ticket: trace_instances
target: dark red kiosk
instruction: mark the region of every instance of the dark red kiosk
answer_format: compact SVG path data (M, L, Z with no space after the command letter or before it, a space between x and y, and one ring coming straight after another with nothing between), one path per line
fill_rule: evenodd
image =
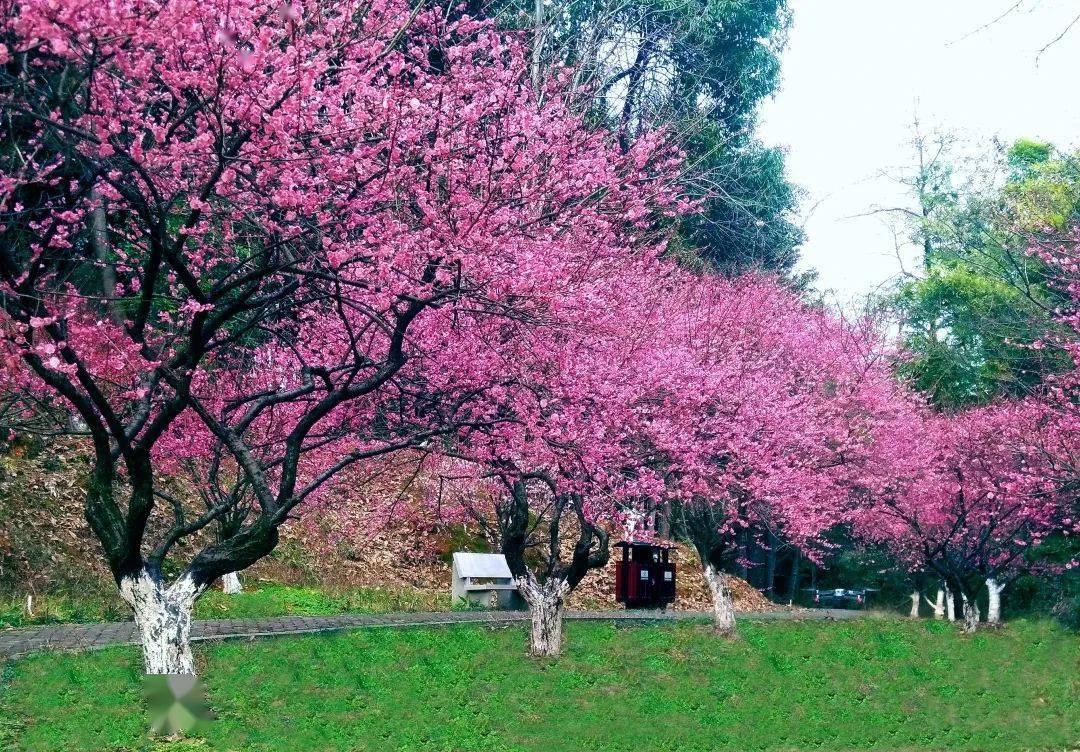
M621 541L615 545L616 549L621 549L621 559L616 562L616 600L629 608L663 608L674 601L676 596L676 567L671 555L673 547L647 543Z

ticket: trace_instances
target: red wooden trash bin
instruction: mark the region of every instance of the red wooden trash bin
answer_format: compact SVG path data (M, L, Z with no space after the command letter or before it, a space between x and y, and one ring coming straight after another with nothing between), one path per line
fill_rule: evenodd
M621 557L616 562L616 600L629 608L663 608L675 600L676 590L676 567L671 555L672 547L654 544L622 541L616 544L616 548L621 550Z

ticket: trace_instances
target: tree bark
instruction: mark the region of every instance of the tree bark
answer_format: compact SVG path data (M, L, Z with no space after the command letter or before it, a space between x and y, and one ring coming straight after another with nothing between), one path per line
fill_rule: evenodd
M563 610L566 596L570 591L569 585L565 580L553 579L541 585L532 576L518 579L518 589L530 608L531 624L529 639L529 655L536 657L552 657L560 655L562 644Z
M793 603L798 591L800 576L801 550L796 548L793 555L791 570L788 586L788 591L789 605Z
M243 587L236 572L231 572L224 575L222 579L222 588L224 594L233 595L239 594L243 591Z
M766 597L774 601L776 596L775 589L777 558L777 549L779 544L779 540L770 530L768 534L768 549L766 553L766 567L764 588Z
M947 588L945 590L945 603L947 620L951 622L956 622L955 600L953 592Z
M124 319L117 294L117 283L116 272L108 257L108 235L107 216L104 203L104 198L95 186L91 191L91 199L94 203L91 223L92 227L91 238L95 257L100 266L102 292L110 318L114 323L122 324Z
M939 621L945 617L945 594L943 588L938 588L936 600L932 602L928 599L924 598L934 611L934 618Z
M734 636L736 629L734 607L727 573L717 569L711 563L706 563L704 569L705 578L711 592L713 603L714 629L717 634L724 636Z
M531 59L531 76L534 87L539 89L541 78L542 55L545 38L544 0L534 0L534 20L533 45Z
M909 618L914 619L919 619L919 610L921 595L917 589L911 593L911 605L909 614Z
M987 623L993 625L1000 625L1001 621L1001 595L1004 588L1004 584L1000 583L993 577L987 577L986 584L988 591L988 608L986 618Z
M966 634L972 634L977 630L980 619L980 615L978 607L974 597L969 598L966 593L961 592L963 623L962 631Z
M132 576L125 576L120 583L120 595L132 609L140 637L146 674L196 674L190 643L190 633L194 603L205 588L197 584L190 574L186 574L168 587L144 569Z

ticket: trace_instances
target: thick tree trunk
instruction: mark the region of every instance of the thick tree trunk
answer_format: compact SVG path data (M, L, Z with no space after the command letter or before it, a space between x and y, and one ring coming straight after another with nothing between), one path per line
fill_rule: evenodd
M565 598L569 591L569 584L564 580L552 580L541 585L531 577L518 579L519 592L530 607L531 625L529 637L529 654L536 657L557 656L561 653L562 639L563 613Z
M917 589L911 593L911 605L909 614L909 618L914 619L919 619L919 610L921 595Z
M224 575L222 579L223 594L234 595L239 594L244 590L236 572L231 572Z
M972 634L977 630L980 619L980 615L978 607L974 597L969 598L966 593L961 592L963 623L962 631L967 634Z
M712 564L706 563L704 569L705 578L712 596L714 616L714 628L717 634L728 636L734 635L736 630L734 607L727 573L717 569Z
M930 605L934 612L934 618L939 621L945 617L945 594L943 589L939 588L937 592L936 600L932 602L928 599L924 597L928 605Z
M945 591L945 598L946 614L948 621L955 622L956 618L955 601L953 592L946 588Z
M546 598L530 604L531 614L531 624L529 650L530 654L537 657L546 656L558 656L561 652L562 643L563 605L561 599L553 598Z
M988 608L986 618L987 623L993 625L1000 625L1001 621L1001 595L1004 588L1004 584L1000 583L993 577L989 577L985 580L988 591Z
M766 597L774 601L776 597L775 587L777 560L777 549L779 545L779 541L775 535L770 531L768 535L768 549L766 553L766 567L764 588Z
M131 606L139 632L143 652L145 672L149 674L196 674L190 643L190 632L194 603L203 590L188 573L168 587L144 570L135 575L124 577L120 584L120 596Z
M788 594L789 605L793 604L795 596L798 594L798 590L800 577L801 551L799 549L795 549L792 561L791 570L788 585Z

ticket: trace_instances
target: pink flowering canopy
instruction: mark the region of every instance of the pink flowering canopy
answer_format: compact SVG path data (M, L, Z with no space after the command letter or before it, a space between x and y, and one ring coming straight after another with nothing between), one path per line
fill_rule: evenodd
M156 569L175 542L221 518L232 492L193 519L177 512L163 539L144 547L145 522L163 509L154 476L182 470L231 485L258 513L229 539L200 553L192 565L204 582L263 555L276 541L276 530L296 504L319 494L350 465L504 422L508 404L530 419L518 376L502 368L533 330L574 323L568 300L603 299L603 282L627 265L648 264L662 252L666 218L686 209L674 184L678 161L659 134L640 139L625 153L603 131L589 130L567 104L566 75L535 89L529 80L520 42L468 17L390 0L268 4L262 0L77 2L8 1L2 29L4 140L15 144L0 175L0 332L0 354L7 380L35 400L63 398L95 443L97 460L88 511L118 580L144 564ZM113 489L117 461L133 492L123 503Z
M868 474L867 496L854 516L857 531L864 539L887 546L911 571L928 571L945 581L953 591L972 597L986 577L1006 581L1017 571L1035 566L1025 555L1063 525L1061 498L1044 454L1038 447L1047 425L1045 405L1034 399L974 409L954 415L933 415L917 404L902 411L879 434L879 456L874 465L877 477Z
M1074 368L1063 375L1051 380L1047 394L1042 401L1046 406L1048 419L1040 431L1039 445L1048 463L1047 470L1053 473L1063 494L1072 506L1069 523L1074 530L1080 516L1080 229L1074 229L1071 235L1063 241L1050 245L1034 245L1029 252L1038 256L1048 265L1050 281L1067 294L1070 303L1056 312L1064 332L1057 343L1071 355Z
M553 313L523 330L507 330L501 348L479 347L473 355L477 360L492 358L491 370L504 376L501 384L484 395L488 415L501 416L435 451L428 466L428 505L444 520L476 520L503 550L515 575L528 581L535 573L525 564L524 549L542 547L549 559L539 571L539 579L574 587L588 570L607 561L607 531L629 505L642 496L663 493L661 477L644 463L636 441L641 429L637 409L647 383L638 374L641 354L654 344L651 314L667 291L666 279L674 273L671 264L649 257L627 258L609 267L594 265L587 280L571 281L561 288ZM576 536L573 557L562 567L559 530Z
M752 525L769 528L812 553L821 542L821 535L839 520L845 505L848 478L860 467L881 402L890 396L891 381L885 363L879 359L872 329L850 325L823 310L812 309L772 280L752 277L732 282L711 278L682 280L659 314L662 332L642 371L651 383L651 397L638 405L646 429L642 438L665 468L667 492L680 501L679 510L702 556L718 564L734 555L734 535Z
M849 325L825 312L808 307L772 280L757 277L734 281L692 275L662 264L624 272L606 288L605 304L621 300L623 305L588 313L568 331L544 328L530 332L513 364L523 365L519 387L530 397L514 404L534 411L531 420L508 420L495 430L480 430L438 462L438 483L429 484L437 510L459 520L460 504L483 520L502 520L516 478L539 480L531 497L533 513L542 516L560 491L579 496L588 522L618 526L635 513L647 513L668 500L678 500L689 527L699 517L712 546L732 548L732 534L751 524L768 524L808 550L821 543L821 535L842 518L852 483L869 456L878 413L890 405L896 391L871 328Z
M911 571L926 571L944 580L951 589L971 598L985 577L1004 583L1021 570L1053 568L1029 553L1051 534L1062 532L1069 536L1077 531L1076 495L1080 430L1078 391L1080 384L1080 264L1074 240L1063 243L1034 246L1030 251L1047 263L1050 281L1066 292L1073 305L1056 312L1062 327L1056 343L1072 354L1076 368L1049 381L1043 390L1027 398L951 414L934 414L916 397L899 394L890 412L882 412L869 471L859 479L864 489L852 519L861 538L888 547Z
M572 71L533 85L522 40L452 9L400 0L329 0L271 3L264 0L0 0L0 140L0 373L19 428L51 422L89 436L95 451L86 512L118 583L142 575L160 583L163 563L180 541L216 529L183 570L200 588L270 552L285 521L305 502L316 522L334 521L336 538L381 524L420 524L433 507L442 521L471 519L496 527L523 577L525 541L535 520L569 513L577 539L572 562L561 568L556 540L548 572L571 585L607 558L607 530L634 515L672 504L706 563L727 563L741 530L767 528L815 556L829 528L850 522L867 541L889 546L905 564L956 579L1011 572L1050 532L1077 524L1063 501L1077 488L1079 336L1065 341L1078 366L1038 398L954 415L934 415L892 379L881 332L809 305L777 281L752 275L736 280L690 274L667 258L666 239L679 215L694 210L679 194L679 155L664 132L645 134L626 149L573 110ZM1080 330L1077 245L1038 249L1076 305L1059 313L1065 330ZM161 480L186 473L200 499L174 499Z

